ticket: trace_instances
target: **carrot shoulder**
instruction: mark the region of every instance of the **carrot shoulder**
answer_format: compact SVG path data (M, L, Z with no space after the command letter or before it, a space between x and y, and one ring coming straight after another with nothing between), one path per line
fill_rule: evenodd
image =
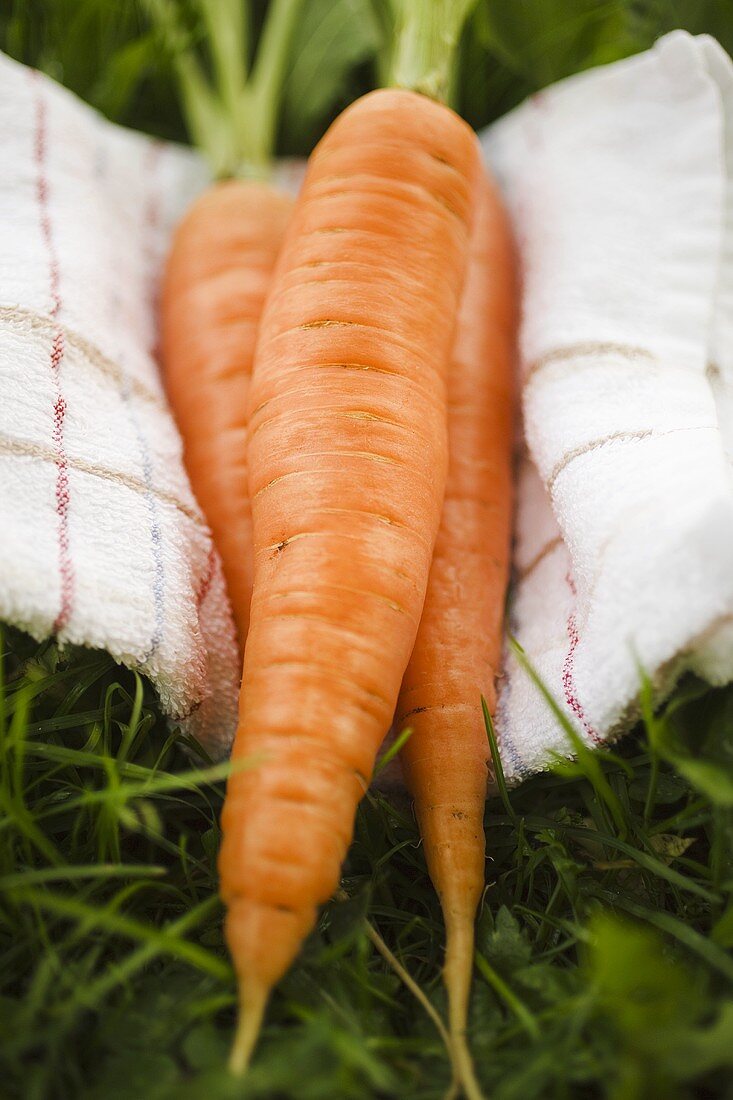
M502 625L508 576L512 509L512 446L514 415L513 361L516 311L513 252L509 229L497 190L485 176L481 185L469 261L448 379L449 474L422 619L399 699L398 724L413 730L401 753L405 777L413 795L429 871L441 901L446 927L445 979L449 995L449 1016L453 1038L460 1043L465 1027L473 959L474 919L484 886L485 847L483 817L491 761L480 701L483 693L493 714L502 640Z
M445 377L467 257L479 167L476 135L450 110L410 91L375 91L354 104L337 119L312 156L306 182L291 222L263 316L250 395L249 474L255 553L254 589L234 758L247 758L252 766L231 776L222 820L221 893L229 909L225 929L240 984L243 1023L232 1064L245 1065L270 989L287 970L316 919L317 906L332 895L352 833L355 808L368 783L378 747L391 720L421 614L442 504L447 466Z

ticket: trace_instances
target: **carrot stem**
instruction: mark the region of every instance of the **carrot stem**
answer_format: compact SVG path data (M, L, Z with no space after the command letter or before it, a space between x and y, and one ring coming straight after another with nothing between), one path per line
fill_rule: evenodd
M226 175L226 167L233 159L231 144L231 128L227 124L221 101L213 89L190 42L190 37L182 22L179 9L171 0L145 0L147 11L161 38L164 48L171 58L180 92L182 109L191 140L203 152L216 178Z
M213 68L213 82L207 78L181 18L178 6L171 0L145 0L149 12L173 61L181 93L183 111L192 141L202 150L216 179L239 177L266 179L269 175L276 137L278 116L292 35L304 0L273 0L268 7L253 66L248 75L249 11L250 0L198 0Z
M476 0L392 0L396 39L389 84L418 92L443 103L447 102L456 50L465 21Z
M250 81L245 92L245 109L242 113L242 124L247 133L243 135L243 146L247 149L246 163L256 166L267 166L272 157L275 144L279 109L292 36L303 0L271 0L256 57Z
M249 8L240 0L198 0L198 6L202 14L218 87L223 104L233 113L239 109L239 99L247 79L249 31Z

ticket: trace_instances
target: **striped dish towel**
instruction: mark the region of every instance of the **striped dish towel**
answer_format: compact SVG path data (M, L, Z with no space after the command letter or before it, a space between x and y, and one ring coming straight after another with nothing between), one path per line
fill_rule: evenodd
M503 182L519 244L524 281L521 350L526 449L521 461L511 629L540 677L581 737L593 746L619 735L637 718L641 667L651 678L661 700L688 669L717 685L733 680L733 73L732 62L713 39L674 32L646 54L566 80L527 102L483 135L484 150ZM551 753L568 754L569 741L520 662L508 651L497 715L503 764L513 782L545 766Z
M191 153L112 126L54 82L0 55L0 474L0 617L42 639L55 632L61 641L99 648L151 678L166 713L217 756L227 747L235 723L239 660L220 564L182 465L180 441L167 406L155 360L155 299L160 267L173 223L206 178L200 162Z

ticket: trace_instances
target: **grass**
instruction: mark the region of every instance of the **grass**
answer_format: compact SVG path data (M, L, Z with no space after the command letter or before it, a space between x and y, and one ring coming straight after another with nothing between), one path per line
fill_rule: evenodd
M215 865L224 772L166 729L149 686L102 654L41 644L7 628L0 639L0 1093L3 1100L199 1100L260 1097L309 1100L442 1097L450 1077L439 1029L399 976L404 968L440 1014L445 1009L440 980L442 928L410 808L371 794L363 802L338 901L327 906L298 963L275 994L252 1073L244 1085L229 1078L224 1065L234 1023L234 981L222 940ZM470 1033L482 1083L493 1100L733 1098L733 694L687 682L659 715L644 684L645 725L613 751L583 755L487 804L487 890L479 925ZM464 44L455 100L474 125L482 125L538 87L574 71L642 49L674 25L714 33L733 49L729 0L480 0ZM0 45L15 57L45 69L117 120L166 136L184 137L169 65L134 0L10 0L0 11ZM279 150L306 153L340 103L372 83L380 45L379 0L311 0L311 15L286 97Z
M441 924L409 805L394 805L370 794L360 811L340 899L327 906L298 963L274 996L260 1052L246 1085L232 1081L224 1065L234 1023L234 982L222 940L215 866L224 766L213 766L167 731L147 685L100 653L58 648L5 630L0 705L0 1094L10 1100L132 1100L282 1097L298 1100L374 1097L438 1099L450 1083L447 1059L438 1029L375 944L374 929L441 1014ZM619 749L564 764L487 804L488 885L480 922L470 1033L486 1092L498 1100L586 1097L637 1098L730 1097L733 1054L733 694L688 683L660 715L647 714L647 726Z

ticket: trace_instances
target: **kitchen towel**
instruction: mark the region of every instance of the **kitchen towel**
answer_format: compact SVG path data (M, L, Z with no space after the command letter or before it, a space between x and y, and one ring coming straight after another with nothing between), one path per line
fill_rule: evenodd
M520 459L517 531L509 628L536 672L582 738L592 746L618 736L637 718L641 668L650 677L661 700L687 669L717 685L733 678L733 64L714 39L673 32L641 55L566 80L533 97L482 135L485 154L501 180L516 232L524 287L520 353L526 446ZM497 721L503 767L513 783L570 750L569 739L520 661L507 645Z
M181 443L166 402L155 358L155 302L160 269L173 223L207 178L201 163L191 152L113 126L53 81L0 55L0 570L0 617L41 639L55 633L62 644L75 643L102 649L150 678L169 717L218 756L227 748L235 725L239 659L220 564L182 465Z

